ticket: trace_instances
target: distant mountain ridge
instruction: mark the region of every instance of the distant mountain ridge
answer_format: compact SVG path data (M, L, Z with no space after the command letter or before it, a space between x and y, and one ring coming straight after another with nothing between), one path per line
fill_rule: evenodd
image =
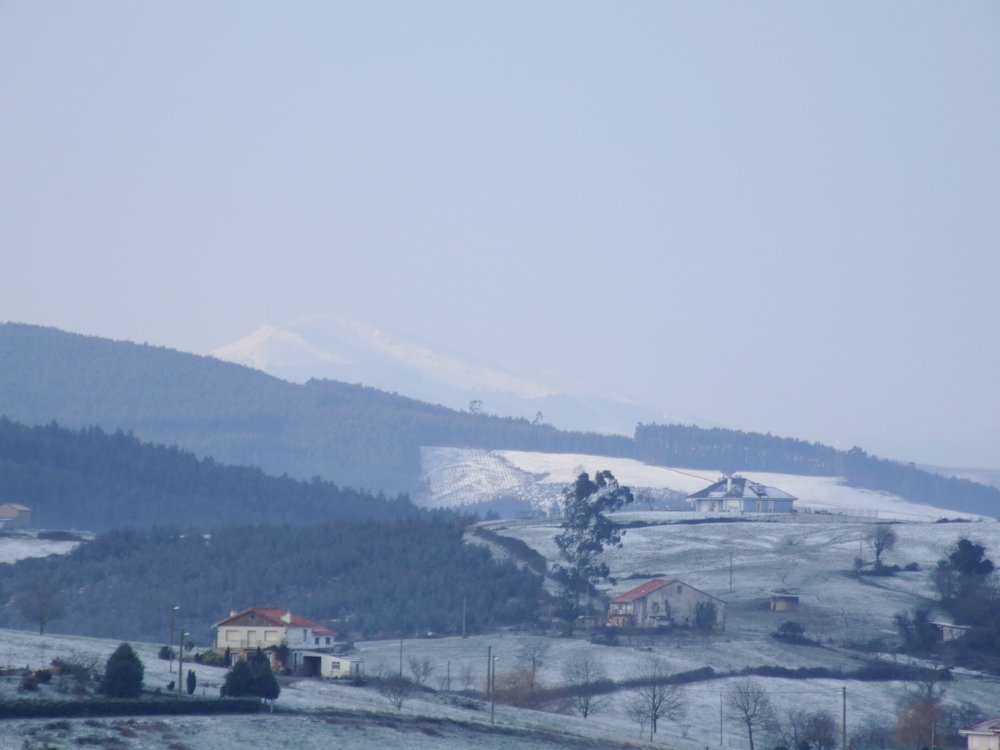
M461 354L444 352L397 334L390 334L367 323L340 316L316 315L285 323L266 325L239 340L213 350L212 357L261 370L281 379L302 384L313 378L361 384L455 409L465 409L473 401L482 402L485 412L533 420L541 412L544 422L563 429L631 435L635 423L663 420L663 411L574 378L550 374L542 377L517 374L502 367L476 362Z
M290 383L246 367L168 349L79 335L31 325L0 323L0 415L31 425L56 421L72 429L100 425L105 431L126 430L146 441L177 446L223 463L255 466L268 473L302 478L323 477L346 487L418 495L421 491L421 448L430 447L507 450L633 458L657 465L844 477L850 485L893 493L915 502L982 515L1000 516L1000 490L966 480L929 473L911 465L876 458L857 448L844 452L816 443L738 431L678 425L639 424L633 436L563 431L527 420L452 410L368 387L324 380Z
M27 424L46 424L54 420L69 428L100 426L106 431L129 430L142 440L185 448L200 457L210 456L219 462L259 467L267 473L301 478L322 477L344 486L395 493L415 490L420 478L420 445L438 445L623 454L633 451L630 437L564 432L523 419L501 418L452 410L359 385L317 379L297 385L239 365L159 347L110 340L24 324L0 323L0 415Z

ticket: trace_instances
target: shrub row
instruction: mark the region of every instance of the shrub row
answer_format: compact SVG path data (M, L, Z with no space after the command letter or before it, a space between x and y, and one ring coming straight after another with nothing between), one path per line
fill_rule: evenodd
M0 701L0 719L112 716L170 715L200 715L256 713L260 708L260 701L255 699L216 699L212 700L98 700L76 701L50 701L28 700Z

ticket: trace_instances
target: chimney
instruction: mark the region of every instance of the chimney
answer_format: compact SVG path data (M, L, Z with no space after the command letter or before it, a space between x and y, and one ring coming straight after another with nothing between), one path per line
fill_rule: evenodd
M233 617L237 615L238 613L238 611L234 609L230 609L229 614L230 617Z
M727 482L726 489L726 494L730 494L732 491L732 476L728 474L726 478Z
M292 614L290 610L289 610L283 615L279 618L287 624L291 624L292 620Z

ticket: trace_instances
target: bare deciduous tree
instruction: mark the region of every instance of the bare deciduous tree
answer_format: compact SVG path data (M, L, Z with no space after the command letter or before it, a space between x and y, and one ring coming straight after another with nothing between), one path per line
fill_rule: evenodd
M471 665L467 664L463 664L459 669L457 676L458 681L461 685L463 691L470 691L475 682L475 672Z
M865 539L868 545L873 551L875 555L875 569L881 568L881 555L885 552L891 550L894 546L897 540L897 536L894 530L890 526L883 524L878 524L869 528L865 535Z
M50 621L60 618L64 613L61 593L53 581L45 575L35 579L19 596L17 600L18 609L25 618L38 625L40 636L43 632Z
M649 722L650 718L649 708L641 697L637 695L633 695L625 704L625 712L628 717L639 724L639 736L642 737L646 726Z
M784 745L793 750L809 749L814 750L832 750L837 745L838 737L838 725L832 714L824 710L812 712L802 709L791 709L785 714L785 718L775 725Z
M551 645L548 641L539 638L526 641L519 646L515 654L516 661L525 668L529 675L529 688L533 693L537 687L537 675L538 671L545 661Z
M894 735L895 744L899 747L915 748L930 747L937 723L942 719L943 714L940 702L930 699L925 699L918 698L910 701L903 707L898 717Z
M744 724L747 730L750 750L754 750L754 731L771 724L774 720L774 713L772 705L763 686L753 680L739 680L732 685L727 698L727 704L730 715Z
M423 687L434 671L434 667L428 657L420 658L413 656L408 659L408 663L410 671L413 676L414 683L419 687Z
M893 737L892 727L873 717L869 717L860 725L851 737L849 745L853 750L888 750L892 747Z
M376 690L394 707L399 711L407 699L411 697L416 688L413 682L408 679L397 674L390 674L375 681Z
M602 689L608 682L607 675L602 663L588 650L581 650L570 656L563 668L563 674L568 690L570 702L584 719L600 709L605 701Z
M658 722L662 717L676 721L682 718L685 712L685 702L680 688L672 681L673 673L667 662L659 658L651 658L631 678L638 686L635 691L636 698L643 706L650 725L650 740L657 729Z

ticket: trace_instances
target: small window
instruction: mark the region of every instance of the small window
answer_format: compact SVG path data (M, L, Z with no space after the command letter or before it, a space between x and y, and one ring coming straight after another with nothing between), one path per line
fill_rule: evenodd
M678 584L677 589L677 593L681 593L682 589L682 585Z
M314 640L314 645L319 645L320 640L319 637L315 637Z
M330 645L331 641L331 639L330 637L326 637L325 639L325 643L326 645Z
M332 662L331 663L331 669L339 671L340 669L340 662L336 661Z

